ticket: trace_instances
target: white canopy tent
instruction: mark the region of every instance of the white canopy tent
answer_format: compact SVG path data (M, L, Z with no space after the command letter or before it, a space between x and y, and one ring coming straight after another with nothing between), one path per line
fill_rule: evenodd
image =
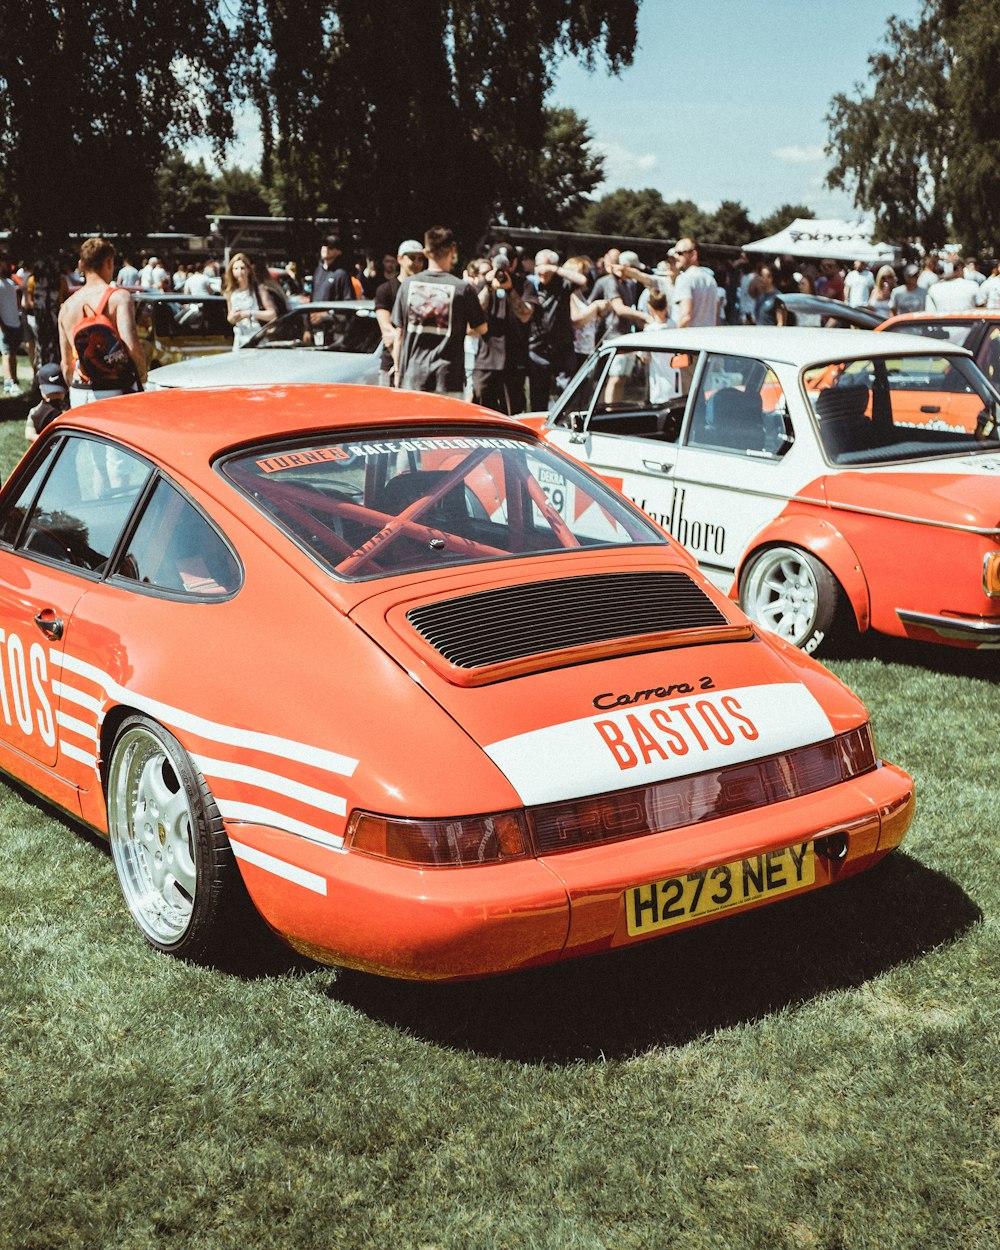
M867 263L894 263L899 260L898 249L890 244L873 242L874 224L872 219L850 221L835 219L822 220L800 218L793 221L776 234L745 245L744 251L762 253L772 256L785 255L818 259L828 258L841 261L863 260Z

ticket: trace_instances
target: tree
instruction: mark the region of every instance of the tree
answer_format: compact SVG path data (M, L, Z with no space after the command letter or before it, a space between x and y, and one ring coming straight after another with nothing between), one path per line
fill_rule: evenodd
M637 190L619 188L588 204L577 219L576 228L581 231L611 237L630 237L670 240L679 237L682 222L698 211L691 201L678 201L670 206L665 202L660 192L652 188Z
M764 238L768 237L779 232L793 221L800 218L815 219L815 213L805 205L789 204L783 204L756 224L753 233L755 237Z
M147 230L155 223L157 171L165 155L196 135L208 135L220 146L231 133L230 104L232 89L228 33L216 5L199 0L172 0L168 5L137 4L132 0L96 0L89 4L54 4L47 0L0 0L0 137L5 159L3 212L19 240L63 246L70 231L91 230L129 234Z
M545 129L541 153L523 152L515 176L509 179L509 192L501 197L496 213L506 224L535 226L544 229L567 230L589 202L587 197L604 179L604 159L591 149L593 137L586 122L570 108L546 108L543 113Z
M260 178L254 172L234 166L224 168L216 183L216 199L213 211L232 215L249 216L269 216L272 211L271 199Z
M206 235L208 226L206 216L216 210L219 194L218 182L207 169L203 160L192 163L179 154L171 154L157 171L155 220L159 223L161 229L197 235Z
M241 28L259 51L246 73L263 88L266 157L286 214L301 217L324 213L339 220L342 234L364 221L366 237L377 249L393 249L401 239L443 220L470 246L498 211L517 215L532 196L546 140L545 101L559 57L575 54L591 65L600 55L615 71L630 61L635 42L638 0L539 0L513 8L504 0L410 0L386 6L358 0L243 0Z
M827 119L831 131L826 153L834 160L827 177L828 185L853 190L856 205L874 213L884 234L897 240L918 239L929 249L957 236L968 251L995 248L1000 229L1000 140L996 120L996 102L1000 88L1000 2L996 0L928 0L916 25L890 18L885 48L869 57L871 90L856 86L855 97L835 95Z

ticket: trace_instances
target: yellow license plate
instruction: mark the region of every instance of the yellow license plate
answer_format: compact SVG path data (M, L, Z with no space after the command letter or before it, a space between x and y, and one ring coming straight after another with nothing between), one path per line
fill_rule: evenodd
M624 893L627 931L630 936L639 936L716 913L742 907L762 899L774 897L813 884L816 878L813 842L805 842L741 860L631 888Z

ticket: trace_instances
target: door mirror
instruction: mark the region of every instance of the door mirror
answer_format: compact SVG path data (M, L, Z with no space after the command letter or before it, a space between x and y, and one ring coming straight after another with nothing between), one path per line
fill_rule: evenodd
M678 370L687 370L690 366L690 356L686 353L673 354L670 363L671 368Z

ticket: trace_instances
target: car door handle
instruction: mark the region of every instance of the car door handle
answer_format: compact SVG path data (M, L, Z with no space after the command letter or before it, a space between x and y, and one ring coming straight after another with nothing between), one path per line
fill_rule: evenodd
M920 405L920 412L929 414L938 413L942 410L939 405Z
M671 472L674 466L669 463L656 462L643 459L643 466L647 469L651 471L666 473Z
M35 615L34 620L39 629L49 638L55 640L61 639L64 628L64 621L57 615L53 609L47 608Z

